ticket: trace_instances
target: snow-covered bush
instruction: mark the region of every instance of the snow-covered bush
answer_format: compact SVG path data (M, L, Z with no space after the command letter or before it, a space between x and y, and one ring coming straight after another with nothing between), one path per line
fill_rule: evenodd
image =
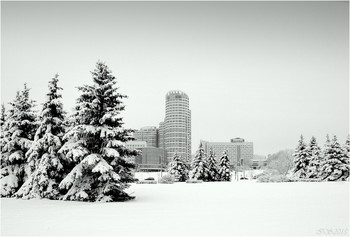
M274 175L276 176L271 176L270 178L270 182L291 182L291 181L287 176L283 175Z
M28 165L25 155L32 145L35 133L38 123L37 115L33 109L34 107L34 101L29 99L29 92L30 90L25 83L23 91L17 92L16 97L13 102L10 103L10 109L2 128L1 149L1 197L10 197L20 188L32 171Z
M140 180L142 181L137 181L137 184L157 184L157 181L153 180Z
M173 184L175 182L175 178L171 175L169 174L165 174L167 175L164 175L160 178L158 182L162 184Z
M185 181L187 182L185 183L202 183L203 181L204 180L193 179L189 179Z
M200 144L199 149L198 149L194 158L192 162L191 167L192 168L189 175L190 179L194 179L199 180L208 181L209 177L209 169L207 163L206 154L205 156L204 150L202 144Z
M291 180L286 176L282 174L272 174L266 173L262 175L257 179L257 182L267 183L270 182L274 183L277 182L291 182Z
M270 176L266 175L259 175L261 176L257 177L257 182L261 182L265 183L269 182L270 178Z
M126 159L139 153L135 150L126 149L125 142L133 140L132 135L133 130L123 128L122 118L119 113L125 108L121 99L126 98L126 96L119 93L116 84L116 79L111 73L108 67L103 62L98 62L95 69L92 73L93 81L93 85L86 85L78 88L81 93L77 101L72 123L72 127L63 137L65 143L59 151L67 162L76 165L64 179L59 183L59 188L63 195L63 200L96 201L124 201L134 198L124 191L129 187L128 183L134 181L133 172L135 165Z

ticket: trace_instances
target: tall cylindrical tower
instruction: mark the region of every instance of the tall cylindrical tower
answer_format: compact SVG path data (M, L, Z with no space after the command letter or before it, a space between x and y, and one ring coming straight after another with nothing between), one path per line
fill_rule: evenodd
M189 98L187 94L181 91L171 91L166 94L166 112L164 124L164 136L165 148L167 152L167 157L169 161L172 157L176 151L180 155L185 159L189 161L191 158L191 112L189 108Z

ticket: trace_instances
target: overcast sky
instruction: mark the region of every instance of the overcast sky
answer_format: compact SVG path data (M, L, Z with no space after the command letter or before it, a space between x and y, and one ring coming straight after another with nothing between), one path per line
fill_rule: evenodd
M64 88L63 97L65 109L70 112L78 95L75 87L92 82L90 71L94 69L97 60L105 61L118 79L120 91L128 95L124 117L126 127L137 129L144 126L157 126L165 117L165 94L170 90L182 90L189 95L192 114L192 152L197 149L200 139L225 142L234 137L242 137L254 143L254 153L265 155L286 148L295 148L301 133L309 140L313 134L323 146L326 134L337 135L343 144L349 131L349 2L1 2L2 45L1 56L1 101L7 103L13 99L17 90L22 89L24 81L31 89L31 96L41 104L44 100L48 81L56 73L60 73L60 85Z

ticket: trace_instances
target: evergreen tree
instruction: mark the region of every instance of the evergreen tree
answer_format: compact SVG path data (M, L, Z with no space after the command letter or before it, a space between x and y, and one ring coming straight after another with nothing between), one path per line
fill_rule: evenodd
M63 125L64 117L63 106L61 100L62 96L58 91L63 89L58 86L58 75L56 74L49 82L49 91L46 96L46 102L43 104L43 108L41 114L40 124L36 132L33 144L26 154L27 159L33 171L27 180L18 191L15 195L17 197L22 197L26 199L31 198L44 198L57 199L59 194L58 187L59 182L63 179L64 171L64 162L57 153L62 145L62 137L64 134L64 129Z
M169 174L174 176L174 180L177 182L185 182L188 178L188 170L186 165L183 159L176 153L175 152L173 159L172 157L172 161L168 164L168 172Z
M307 147L309 155L310 159L309 157L308 176L310 178L317 178L319 177L319 173L321 161L321 150L319 146L317 145L316 138L313 136L312 135L309 146Z
M60 190L64 193L63 200L100 201L123 201L135 198L123 191L130 186L128 183L134 181L133 172L135 165L125 159L139 154L136 150L130 150L125 147L125 142L133 140L132 135L133 130L123 128L122 118L119 113L125 109L122 99L127 97L119 93L116 84L116 79L111 73L108 67L103 62L98 62L94 71L92 72L93 82L92 86L87 85L77 88L82 92L78 99L73 122L74 126L65 134L63 138L66 142L58 152L64 154L64 159L68 162L73 162L75 166L59 185Z
M5 114L6 115L5 105L2 103L1 106L0 122L1 129L3 128L6 118Z
M210 148L209 155L207 161L209 171L208 180L211 181L218 181L219 179L219 172L217 163L215 155L212 149L213 148Z
M307 148L307 145L305 144L303 136L301 135L298 146L297 147L293 155L294 159L294 167L293 171L294 177L298 179L301 178L307 178L309 162L309 152Z
M4 104L2 104L1 107L1 111L0 120L1 124L0 141L0 150L1 152L6 143L7 143L8 137L5 137L5 134L7 130L5 125L6 117L6 112ZM5 164L6 154L5 154L2 152L1 153L1 167L2 169Z
M28 167L25 156L31 145L37 128L37 117L33 109L34 105L34 101L29 99L29 92L30 90L25 83L23 91L17 93L15 100L10 103L11 107L7 119L4 124L5 127L4 132L4 144L2 148L2 158L1 181L1 197L10 197L17 191L26 180L31 171Z
M222 157L220 158L219 167L219 180L222 181L229 181L231 180L230 165L230 161L227 154L227 150L226 149L223 153Z
M349 176L349 161L346 154L339 143L338 144L337 138L335 135L331 143L326 148L324 152L324 160L323 164L321 168L321 176L323 180L330 181L346 180Z
M199 149L198 149L194 158L192 161L190 174L190 178L193 179L199 180L208 181L209 177L209 171L208 166L206 161L206 157L202 144L200 144Z
M350 162L350 135L348 135L346 141L344 145L343 150L344 153L346 158L346 163L349 170ZM343 177L347 179L348 179L349 175L349 173L347 178L345 177Z
M325 165L326 161L325 157L326 155L327 154L331 152L331 143L330 138L328 133L326 136L326 139L323 150L322 149L321 154L322 158L320 164L318 177L322 179L325 174L324 173L322 170L324 165Z
M348 135L345 143L344 149L348 156L349 156L350 150L350 135Z

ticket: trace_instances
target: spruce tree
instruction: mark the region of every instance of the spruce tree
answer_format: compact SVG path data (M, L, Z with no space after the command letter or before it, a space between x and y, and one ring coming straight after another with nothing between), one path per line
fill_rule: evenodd
M6 112L4 104L2 104L1 107L1 113L0 117L1 127L0 138L0 142L1 160L1 168L3 168L5 166L6 154L2 152L3 148L7 142L8 138L9 137L5 137L5 134L7 130L5 125L6 117Z
M350 135L348 135L344 146L344 149L347 153L349 156L350 150Z
M227 150L224 150L222 157L220 158L219 165L219 180L222 181L230 181L231 179L230 165L230 161L227 154Z
M188 178L188 170L184 161L176 152L174 155L174 156L171 161L168 165L168 173L174 177L175 182L185 182Z
M320 167L321 163L321 150L319 146L317 144L316 139L313 135L307 148L309 155L308 175L309 178L318 178L319 176Z
M342 181L346 180L349 176L349 164L348 159L341 146L338 142L336 137L335 135L331 143L326 148L324 152L324 160L323 164L321 168L321 176L323 180L328 181Z
M219 174L218 167L215 155L212 148L210 148L209 155L207 161L209 172L208 182L209 181L218 181L219 179Z
M343 150L344 153L346 158L346 163L349 170L350 166L349 168L350 165L350 135L348 135L346 141L344 145ZM348 176L343 178L349 179L347 178L349 178L349 173L348 171Z
M2 102L1 107L0 121L1 131L3 127L6 119L6 111L5 106Z
M204 149L201 143L198 149L194 158L192 161L190 174L190 178L193 179L199 180L208 181L209 177L209 171L206 158L206 154L204 153Z
M77 101L74 118L74 125L64 136L65 143L60 150L67 162L73 162L75 166L59 185L60 190L64 195L62 200L99 201L103 201L107 202L116 201L124 201L134 198L124 191L129 187L128 182L134 181L133 172L135 165L125 159L139 154L136 150L128 150L124 144L128 141L133 140L132 135L133 130L123 128L123 122L120 113L125 107L121 99L128 97L119 93L116 84L116 79L106 64L98 62L95 69L92 73L93 81L93 86L86 85L78 88L81 94Z
M25 155L31 146L33 141L38 122L36 114L33 109L34 105L34 101L29 98L29 93L30 89L24 83L24 90L17 93L16 97L13 102L10 103L10 110L7 119L4 124L5 128L4 133L4 144L2 148L2 159L1 180L1 197L11 197L21 186L26 180L31 171L28 167Z
M296 179L302 178L307 178L309 162L309 153L307 147L307 145L305 144L303 136L301 135L299 142L299 143L293 154L294 159L294 163L293 174Z
M58 75L56 74L49 82L49 91L46 96L46 101L43 105L39 127L36 132L33 144L26 154L27 160L34 171L14 196L27 199L32 198L42 198L57 199L59 195L58 189L58 185L63 178L64 172L64 162L58 152L62 145L62 137L64 134L64 128L63 124L64 118L63 106L61 101L62 95L58 92L63 89L58 86Z

